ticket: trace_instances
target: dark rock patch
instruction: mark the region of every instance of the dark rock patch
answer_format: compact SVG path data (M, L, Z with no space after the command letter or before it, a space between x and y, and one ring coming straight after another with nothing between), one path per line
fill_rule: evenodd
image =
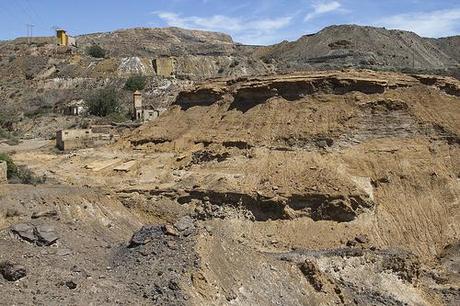
M26 268L21 265L17 264L7 261L0 263L0 272L5 279L9 281L16 281L26 276L27 275Z

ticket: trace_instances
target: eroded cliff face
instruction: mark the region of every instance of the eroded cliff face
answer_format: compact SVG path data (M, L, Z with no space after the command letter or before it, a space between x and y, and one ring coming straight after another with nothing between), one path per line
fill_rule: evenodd
M32 170L64 184L111 190L103 201L111 210L126 212L130 224L146 224L129 239L123 233L110 253L99 253L112 267L106 277L109 284L120 283L122 295L147 304L236 305L274 304L293 305L343 304L374 305L454 305L458 299L458 263L460 176L460 125L459 82L449 78L352 70L215 80L196 84L178 94L171 108L156 120L123 137L115 145L58 156L47 148L37 152L22 151L14 155L16 162L30 165ZM76 277L81 295L85 297L91 280ZM68 204L67 196L59 200L54 197L42 201ZM107 216L117 229L117 220ZM93 202L92 195L84 201Z
M245 254L248 244L269 253L286 250L290 263L296 263L308 282L329 301L386 304L405 302L411 304L449 303L449 299L437 295L445 289L427 289L426 268L419 268L420 263L432 266L447 245L458 241L459 227L457 205L460 193L458 182L459 169L458 82L450 79L405 76L395 74L351 73L292 75L207 83L179 96L173 108L156 122L144 127L124 141L128 147L147 152L178 152L177 171L173 187L151 191L151 195L168 197L193 208L198 218L217 225L220 236L207 236L201 240L203 257L215 265L205 269L203 278L214 284L221 286L216 292L239 304L267 301L255 287L263 284L275 292L286 289L277 282L293 283L293 275L281 275L276 264L257 265L267 259L259 254L250 253L251 265L257 266L256 281L250 282L251 269L245 262L234 258ZM230 259L212 260L223 246L215 241L230 236L245 247L228 246L232 255ZM357 244L353 238L364 234L371 253L348 254L346 248ZM293 284L286 297L278 299L293 304L308 302L295 294L303 291ZM243 215L238 221L216 222L216 218L232 219L231 214ZM410 280L397 276L401 282L391 279L393 274L410 273ZM329 250L336 248L338 252L314 254L310 250ZM225 278L224 273L232 273L238 281L233 282ZM209 302L210 296L198 300Z

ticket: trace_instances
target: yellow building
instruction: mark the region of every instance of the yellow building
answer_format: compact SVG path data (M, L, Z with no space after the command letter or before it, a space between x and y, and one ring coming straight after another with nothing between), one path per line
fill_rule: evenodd
M66 31L62 29L58 29L57 31L56 29L56 34L58 41L58 45L63 46L68 46L69 42L69 37L66 32Z

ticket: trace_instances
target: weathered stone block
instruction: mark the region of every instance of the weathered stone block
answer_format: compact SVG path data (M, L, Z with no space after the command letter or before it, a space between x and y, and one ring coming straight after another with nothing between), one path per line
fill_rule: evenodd
M4 161L0 161L0 184L8 182L7 181L7 163Z

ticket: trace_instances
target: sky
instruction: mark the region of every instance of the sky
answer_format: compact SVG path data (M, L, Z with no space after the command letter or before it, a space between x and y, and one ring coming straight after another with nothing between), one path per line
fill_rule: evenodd
M0 0L0 41L27 35L27 24L33 24L33 36L47 36L54 35L54 28L59 27L66 29L72 35L111 31L124 28L139 27L158 27L175 26L185 28L224 32L231 35L236 42L263 45L276 43L285 40L297 40L301 35L314 33L329 25L347 24L367 25L408 30L426 37L442 37L460 34L460 0L280 0L135 0L75 0L71 1L43 0Z

